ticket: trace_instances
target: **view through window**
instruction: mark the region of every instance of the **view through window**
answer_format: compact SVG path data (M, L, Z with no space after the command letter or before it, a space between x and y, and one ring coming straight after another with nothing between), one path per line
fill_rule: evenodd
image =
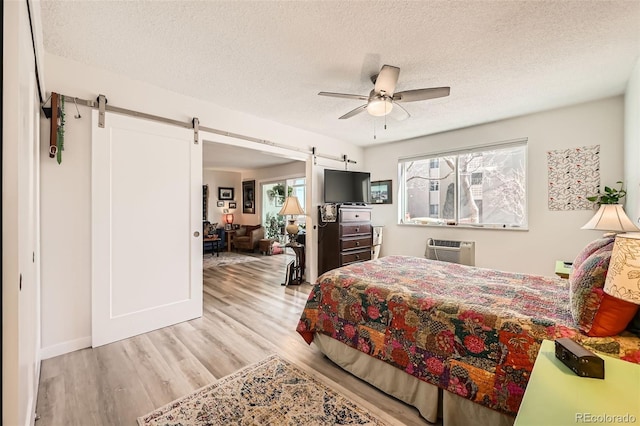
M282 207L287 196L297 196L303 211L307 211L305 204L306 198L306 187L305 178L294 178L280 181L265 183L262 184L262 196L263 204L262 213L266 236L268 238L279 240L281 242L286 242L285 233L285 227L289 218L278 214ZM299 226L305 227L305 218L303 214L296 219Z
M526 140L520 141L468 150L400 160L399 167L401 190L401 200L400 223L481 226L504 228L527 228L527 206L526 181L527 175Z

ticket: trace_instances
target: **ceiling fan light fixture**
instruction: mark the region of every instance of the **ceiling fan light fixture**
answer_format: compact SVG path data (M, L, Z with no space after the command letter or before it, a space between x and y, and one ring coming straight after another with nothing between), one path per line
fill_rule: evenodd
M393 104L390 98L377 98L370 100L367 106L367 110L370 115L377 116L383 116L389 114L393 108Z

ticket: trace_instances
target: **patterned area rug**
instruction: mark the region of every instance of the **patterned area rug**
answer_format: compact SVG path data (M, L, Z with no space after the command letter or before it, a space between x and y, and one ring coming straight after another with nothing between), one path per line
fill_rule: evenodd
M357 402L332 389L338 385L328 386L313 375L306 372L277 355L272 355L266 359L243 369L138 419L138 425L170 426L187 425L200 426L233 425L392 425L390 418L383 422L380 417L386 414L379 412L377 416L370 412L377 409L364 401Z
M259 257L252 256L234 252L222 251L218 256L214 253L212 257L209 253L203 255L203 269L211 268L230 265L260 260Z

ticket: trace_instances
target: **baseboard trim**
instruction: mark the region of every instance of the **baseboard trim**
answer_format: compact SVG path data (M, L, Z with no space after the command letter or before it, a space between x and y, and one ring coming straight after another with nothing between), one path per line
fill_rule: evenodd
M64 342L54 345L42 348L40 352L41 361L43 360L51 358L85 348L91 347L92 341L91 336L81 338Z

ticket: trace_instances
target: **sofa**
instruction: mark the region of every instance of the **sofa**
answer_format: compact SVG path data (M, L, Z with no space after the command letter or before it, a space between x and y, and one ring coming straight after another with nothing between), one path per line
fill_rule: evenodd
M265 228L260 224L258 225L243 225L238 229L237 229L233 239L233 246L238 250L244 250L255 251L258 246L260 240L265 238Z

